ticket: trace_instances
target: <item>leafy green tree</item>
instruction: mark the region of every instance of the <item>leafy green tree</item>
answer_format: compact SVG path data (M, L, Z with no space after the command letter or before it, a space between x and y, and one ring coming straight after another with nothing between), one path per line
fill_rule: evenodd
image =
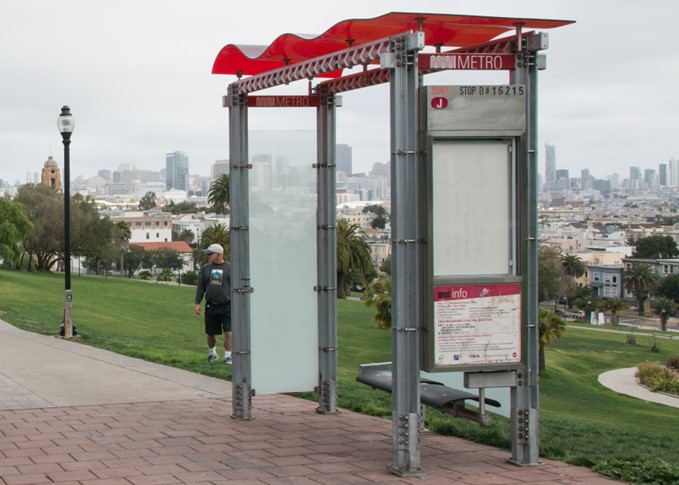
M373 318L380 328L387 329L391 328L391 307L392 303L391 288L391 276L374 280L368 287L366 292L365 301L366 306L371 307L375 307L376 313Z
M373 205L368 205L363 209L362 214L370 213L374 214L374 218L371 222L371 227L374 229L379 229L383 230L385 228L388 221L388 215L386 210L384 206L379 204L371 204Z
M150 256L147 255L145 250L140 246L129 244L129 250L124 261L124 268L129 278L133 277L136 271L143 267L150 266L143 263L148 259L150 262Z
M622 310L627 309L629 306L625 300L621 298L617 297L610 297L612 298L607 298L602 301L601 308L604 312L610 312L612 316L613 324L616 325L618 324L618 312Z
M677 304L673 300L666 298L662 297L654 300L651 304L652 310L654 314L660 318L661 328L663 332L667 332L667 323L670 317L675 315L677 312Z
M679 256L679 248L673 238L668 235L653 235L651 236L638 238L634 243L636 249L632 256L638 258L673 258Z
M33 227L30 221L22 211L19 205L0 196L0 259L7 263L11 263L19 259L22 252L21 242L26 237Z
M229 174L221 174L211 185L208 194L208 202L217 213L225 214L229 214L230 192L230 179Z
M162 248L157 250L148 251L151 255L154 266L159 269L175 271L181 268L183 264L183 260L179 252L169 248Z
M371 253L370 248L366 241L362 238L358 232L359 228L358 224L351 224L345 219L339 218L336 225L337 263L337 298L345 298L352 283L374 270L371 258Z
M139 201L139 210L149 210L154 208L157 206L156 195L154 192L148 191Z
M391 276L391 255L390 255L381 263L379 268L381 272L385 273L386 275Z
M650 293L658 286L658 276L651 265L641 263L637 263L631 265L624 273L624 287L633 294L637 300L638 304L638 313L640 316L644 315L644 304Z
M656 290L657 295L674 300L675 302L679 303L679 274L671 274L661 279L659 284Z
M584 320L586 323L590 323L592 314L593 313L598 311L602 305L602 302L598 298L589 296L590 297L579 297L573 302L576 307L584 312Z
M119 245L116 239L116 227L114 223L107 218L96 218L88 225L89 229L88 237L78 244L77 249L74 253L85 257L85 261L84 265L90 270L98 274L106 273L113 268L113 263L119 259L120 254L118 249Z
M116 221L114 228L114 236L116 244L120 257L119 271L123 272L125 271L124 258L129 251L129 241L132 235L128 223L124 221Z
M538 251L538 297L539 301L552 300L557 298L560 294L562 286L562 266L560 260L560 252L558 249L546 246L541 246Z
M183 229L179 235L178 240L187 242L187 243L191 242L195 240L195 235L193 231L189 229Z
M543 372L546 368L545 347L549 345L553 342L564 336L566 329L565 321L559 316L553 312L544 308L540 308L538 317L539 335L539 373Z
M32 231L26 235L23 241L23 245L28 257L28 270L31 271L33 262L37 271L47 271L52 269L59 259L59 255L63 247L64 223L64 213L63 196L53 188L42 184L35 185L27 184L20 187L14 201L20 205L24 213L34 226Z
M200 209L196 203L188 201L183 201L178 203L171 202L166 206L161 209L165 212L169 212L174 215L187 214L193 214L198 213Z

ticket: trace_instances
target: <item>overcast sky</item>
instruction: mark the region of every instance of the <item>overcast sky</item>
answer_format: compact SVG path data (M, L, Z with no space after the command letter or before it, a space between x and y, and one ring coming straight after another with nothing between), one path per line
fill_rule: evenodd
M213 60L225 44L268 44L283 32L317 34L346 18L370 18L392 11L425 12L575 20L576 24L548 31L551 45L545 52L548 66L539 76L539 114L540 172L544 172L544 142L556 145L557 168L569 169L574 177L585 167L598 178L615 172L627 178L630 165L653 169L679 155L679 58L675 31L679 12L679 1L673 0L488 0L462 1L396 0L293 1L169 0L4 0L0 21L0 180L25 182L26 171L39 172L49 154L63 164L63 149L55 121L63 104L69 105L76 121L71 147L71 175L94 176L100 168L117 169L120 164L133 164L140 168L159 170L165 166L165 153L180 150L190 155L190 173L208 176L214 160L228 158L228 110L221 107L221 97L235 77L211 75ZM344 106L338 110L338 142L353 146L354 171L368 171L373 163L389 160L388 91L385 85L343 94ZM315 110L250 110L250 129L315 129ZM474 73L441 73L425 79L428 84L507 83L507 74ZM287 86L285 93L306 94L306 81ZM274 89L259 94L276 94Z

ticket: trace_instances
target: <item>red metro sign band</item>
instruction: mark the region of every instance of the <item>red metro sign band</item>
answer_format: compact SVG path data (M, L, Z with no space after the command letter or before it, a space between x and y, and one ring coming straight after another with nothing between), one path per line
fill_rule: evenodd
M484 54L461 53L457 54L451 53L445 53L443 54L419 54L418 59L418 66L420 69L443 70L511 70L515 68L516 64L516 58L514 54Z

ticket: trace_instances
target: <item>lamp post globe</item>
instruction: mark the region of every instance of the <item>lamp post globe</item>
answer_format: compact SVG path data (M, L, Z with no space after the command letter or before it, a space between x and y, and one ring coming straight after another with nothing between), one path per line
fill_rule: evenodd
M70 219L70 147L71 135L75 125L75 121L68 106L63 106L60 114L57 120L57 127L61 135L64 149L64 252L65 288L65 302L64 313L63 336L70 339L73 335L72 304L71 277L71 242Z

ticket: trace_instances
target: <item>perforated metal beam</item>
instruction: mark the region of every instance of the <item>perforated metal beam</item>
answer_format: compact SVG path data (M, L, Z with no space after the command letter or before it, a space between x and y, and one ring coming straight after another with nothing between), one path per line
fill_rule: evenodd
M239 93L244 94L277 86L300 80L312 78L335 71L360 65L365 65L379 60L381 54L389 51L390 39L386 38L346 49L341 51L260 74L232 83L238 86Z

